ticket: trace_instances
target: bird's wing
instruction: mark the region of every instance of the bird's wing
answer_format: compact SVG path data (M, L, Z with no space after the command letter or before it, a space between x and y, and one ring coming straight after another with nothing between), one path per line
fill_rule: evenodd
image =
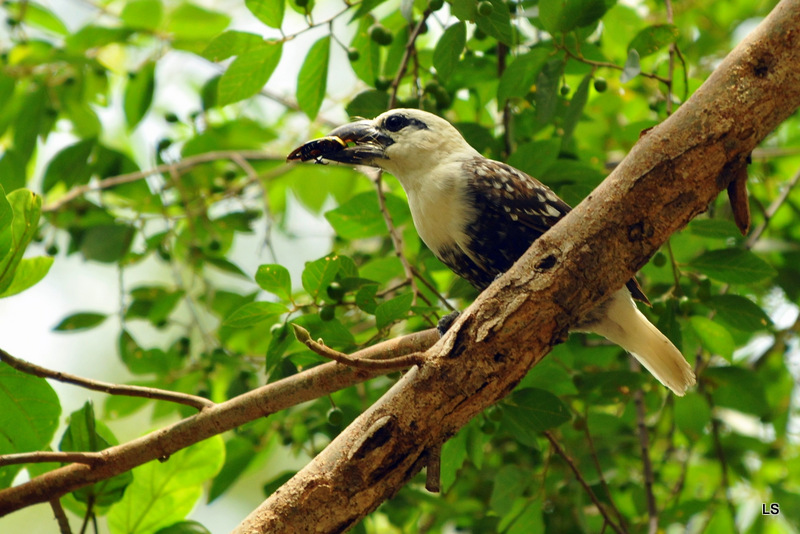
M469 186L475 194L473 198L481 199L475 207L478 213L479 220L488 222L502 218L507 218L519 225L519 235L525 243L519 243L509 256L517 255L509 262L512 263L539 237L570 211L571 207L562 200L548 187L533 177L506 164L481 157L467 161L464 167L469 176ZM626 285L633 298L650 305L649 301L636 280L632 278ZM505 236L496 236L500 241ZM492 245L486 243L487 248Z

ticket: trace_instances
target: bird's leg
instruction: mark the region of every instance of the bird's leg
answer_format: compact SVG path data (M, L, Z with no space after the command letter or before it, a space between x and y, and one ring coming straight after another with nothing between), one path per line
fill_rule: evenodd
M441 337L443 337L461 313L458 311L454 311L439 319L437 326L437 329Z

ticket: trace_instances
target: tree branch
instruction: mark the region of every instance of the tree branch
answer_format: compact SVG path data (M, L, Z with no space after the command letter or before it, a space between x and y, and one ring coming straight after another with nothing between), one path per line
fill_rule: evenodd
M508 272L493 283L455 322L446 335L427 351L426 365L410 369L394 387L339 435L328 447L244 520L235 533L274 532L289 524L298 531L340 532L350 528L413 477L425 462L425 451L450 437L480 411L507 395L553 345L564 340L571 325L624 284L670 236L703 211L732 178L724 174L727 164L741 160L800 104L800 0L783 0L749 37L741 43L687 102L663 123L643 136L628 156L592 194L538 240Z
M217 404L165 428L150 433L130 442L96 452L102 459L100 465L90 466L75 463L53 470L22 484L0 491L0 517L29 505L47 501L98 481L107 479L155 459L163 459L184 448L208 438L283 409L311 400L388 372L380 370L354 369L330 362L245 393L226 402ZM376 344L351 355L356 358L387 359L425 350L440 338L435 328Z
M155 388L140 386L109 383L81 377L64 372L51 370L17 358L0 349L0 360L15 369L22 372L43 378L47 378L79 386L83 388L115 395L138 397L166 401L190 406L199 410L215 405L211 400L198 396Z

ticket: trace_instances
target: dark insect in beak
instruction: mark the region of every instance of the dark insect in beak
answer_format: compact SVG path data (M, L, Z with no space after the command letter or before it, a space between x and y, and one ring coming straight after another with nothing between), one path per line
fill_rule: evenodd
M320 163L322 159L347 148L347 143L338 137L334 136L330 136L308 142L292 151L287 157L287 161L308 161L313 159Z
M306 161L314 159L320 164L322 159L348 164L378 166L378 161L387 159L385 152L386 148L395 142L385 132L378 128L370 121L364 120L346 124L335 129L326 137L308 142L291 152L287 158L288 161Z

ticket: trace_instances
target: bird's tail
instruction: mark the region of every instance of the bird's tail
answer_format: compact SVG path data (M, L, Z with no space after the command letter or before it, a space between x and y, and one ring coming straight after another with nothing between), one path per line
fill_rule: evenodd
M605 306L605 316L599 321L591 325L587 330L600 334L629 352L664 385L679 396L683 396L688 388L696 383L693 369L680 352L636 307L627 290L623 288L613 295Z

